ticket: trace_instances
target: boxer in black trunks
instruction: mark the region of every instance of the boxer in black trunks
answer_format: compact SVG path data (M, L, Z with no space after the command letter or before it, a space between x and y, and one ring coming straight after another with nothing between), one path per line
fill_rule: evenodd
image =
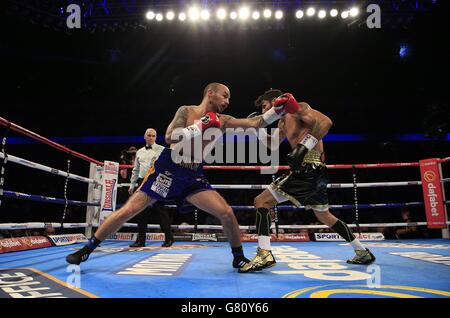
M270 233L271 219L269 210L279 203L287 201L291 201L297 207L304 206L308 209L312 209L319 221L328 226L343 237L352 246L356 253L355 257L347 262L353 264L370 264L376 260L373 254L359 242L347 225L329 212L327 191L328 177L327 170L324 160L324 148L322 139L328 132L333 123L327 116L312 108L306 103L298 103L292 94L284 94L280 91L272 89L266 92L255 101L256 106L261 108L263 113L281 104L299 111L287 114L278 121L278 136L268 136L272 138L279 138L279 143L286 137L293 150L286 157L291 170L277 179L265 190L255 198L254 203L256 211L256 224L258 236L258 245L256 257L239 269L240 273L250 272L273 266L277 263L270 248Z

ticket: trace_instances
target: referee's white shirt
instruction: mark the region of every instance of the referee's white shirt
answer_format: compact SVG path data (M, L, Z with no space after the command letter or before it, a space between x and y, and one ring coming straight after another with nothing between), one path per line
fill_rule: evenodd
M130 188L133 189L135 185L138 178L144 178L148 170L152 167L154 163L161 153L163 151L164 147L155 143L150 147L152 148L146 146L141 148L137 151L134 164L134 168L132 170L132 174L130 182L131 182Z

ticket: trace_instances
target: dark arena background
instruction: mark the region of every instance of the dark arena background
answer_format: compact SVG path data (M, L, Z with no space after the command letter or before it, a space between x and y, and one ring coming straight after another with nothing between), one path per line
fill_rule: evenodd
M389 298L450 298L450 251L447 191L450 183L449 84L449 2L444 0L300 1L261 1L27 0L23 1L2 1L0 5L0 137L2 142L0 156L0 298L37 298L72 297L177 299L172 310L180 313L207 310L194 304L217 304L215 311L275 312L275 307L294 303L281 298ZM347 242L317 220L312 210L293 206L291 202L280 203L272 212L272 250L277 266L244 275L231 267L232 255L219 219L193 206L184 212L169 202L166 208L175 242L169 247L160 247L167 238L160 230L158 213L149 214L146 247L128 247L137 237L136 217L130 220L113 236L101 243L85 264L68 266L64 257L85 245L99 225L99 218L105 210L105 160L123 165L109 196L115 210L126 202L133 162L128 147L145 147L144 133L148 127L157 130L156 143L168 148L163 135L180 105L200 105L205 87L212 82L224 83L232 93L225 113L240 119L257 110L254 101L268 89L280 89L328 116L334 123L323 141L329 176L328 195L331 213L348 224L377 258L370 266L345 263L355 255ZM258 246L253 201L274 179L287 171L286 155L292 150L286 141L280 145L278 164L251 160L250 148L255 139L224 134L223 140L245 144L245 161L205 164L205 174L212 186L229 202L240 226L242 245L246 256L252 259ZM260 166L282 166L276 174L260 174ZM235 305L227 309L220 299L227 299Z

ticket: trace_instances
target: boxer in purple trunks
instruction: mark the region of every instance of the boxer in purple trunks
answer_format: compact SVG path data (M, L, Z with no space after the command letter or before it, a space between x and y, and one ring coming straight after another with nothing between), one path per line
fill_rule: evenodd
M216 217L220 220L231 247L233 256L233 268L240 268L250 261L244 256L240 238L240 231L238 223L232 209L221 195L212 189L202 172L202 158L198 159L195 151L191 153L185 150L194 148L194 139L200 137L209 129L218 129L222 135L226 128L255 128L264 127L281 118L284 114L297 112L295 106L290 104L280 105L263 114L252 118L239 119L221 113L229 106L230 90L224 84L216 83L209 83L203 91L203 99L200 105L180 107L175 115L166 132L165 139L172 149L165 149L155 163L154 168L150 169L140 187L121 208L111 214L97 230L84 247L66 257L67 263L78 264L87 260L91 252L104 240L110 235L118 231L126 221L138 214L148 206L158 201L175 200L179 206L188 203ZM201 139L201 146L202 150L211 144L211 140ZM184 152L179 152L181 147ZM179 137L184 135L184 139Z

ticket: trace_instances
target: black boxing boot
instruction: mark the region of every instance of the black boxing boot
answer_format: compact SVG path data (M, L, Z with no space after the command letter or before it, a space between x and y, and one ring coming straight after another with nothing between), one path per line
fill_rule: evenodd
M66 261L71 264L75 264L78 265L82 262L86 261L89 257L89 256L92 252L101 242L101 241L96 238L94 234L92 237L85 246L76 252L71 254L66 257Z
M232 265L235 268L240 268L247 264L248 263L250 263L250 260L245 257L243 251L242 244L241 246L232 248L232 253L234 257Z

